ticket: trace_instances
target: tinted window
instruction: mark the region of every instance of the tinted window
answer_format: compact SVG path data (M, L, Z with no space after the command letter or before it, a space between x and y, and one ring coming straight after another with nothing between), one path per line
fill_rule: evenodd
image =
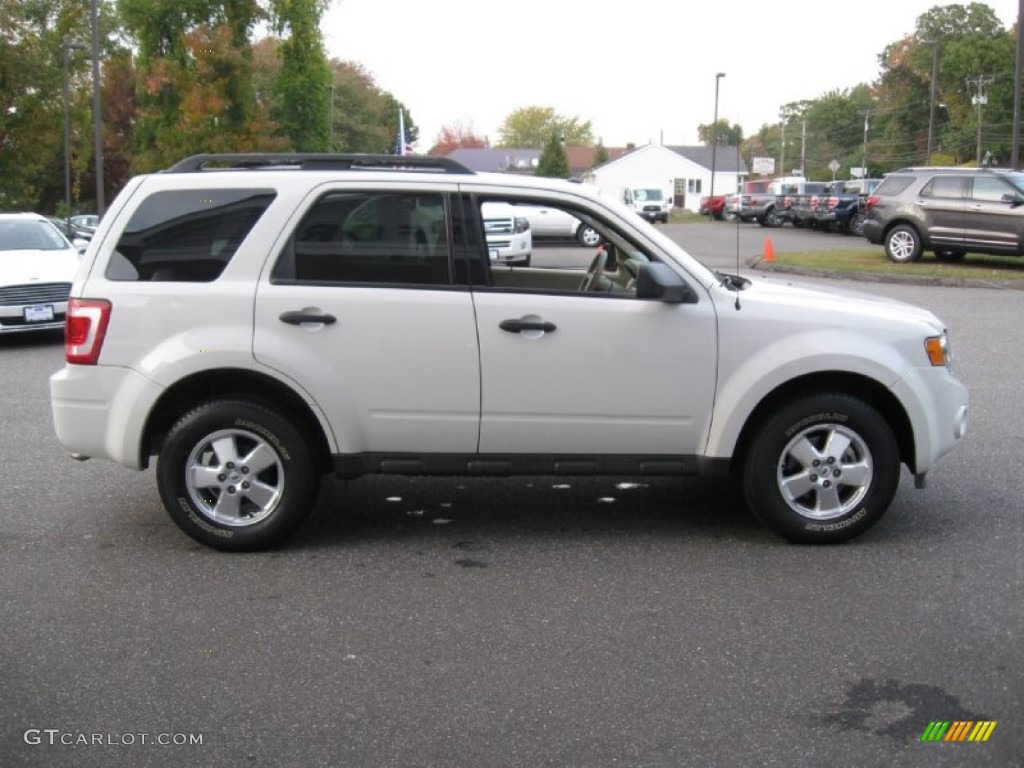
M1015 191L999 178L992 176L978 176L973 179L972 199L979 201L1000 202L1005 195L1012 195Z
M936 176L923 187L920 194L927 197L950 199L955 199L963 197L964 177L960 176Z
M449 241L444 197L439 194L361 192L336 192L321 198L303 218L275 265L272 279L277 282L420 284L450 284Z
M899 194L909 187L912 182L916 180L914 176L889 176L884 179L875 190L875 194L880 195L890 195L894 196Z
M254 225L273 200L274 192L267 190L203 190L158 191L144 201L133 214L119 240L106 272L106 277L111 280L208 282L216 279L222 272Z

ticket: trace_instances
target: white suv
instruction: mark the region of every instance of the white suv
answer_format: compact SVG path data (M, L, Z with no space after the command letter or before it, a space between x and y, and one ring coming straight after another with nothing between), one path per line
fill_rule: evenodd
M622 205L579 183L517 176L475 174L445 158L304 155L191 157L164 172L131 180L102 221L72 286L66 333L66 365L51 378L52 406L58 438L78 458L101 457L141 470L156 456L159 491L170 516L189 536L216 548L242 550L276 545L300 524L314 502L321 474L516 474L715 475L741 483L749 507L764 524L793 542L839 542L869 529L890 505L904 463L918 480L964 436L968 393L953 376L944 324L924 310L873 297L847 297L713 273ZM505 266L490 261L481 208L491 202L556 207L598 231L603 239L588 270Z

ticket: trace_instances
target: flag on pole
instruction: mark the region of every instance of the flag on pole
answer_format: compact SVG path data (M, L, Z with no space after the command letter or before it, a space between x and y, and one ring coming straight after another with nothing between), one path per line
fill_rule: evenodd
M399 126L395 144L395 155L403 156L413 154L413 150L408 141L404 121L404 112L400 108L399 113Z

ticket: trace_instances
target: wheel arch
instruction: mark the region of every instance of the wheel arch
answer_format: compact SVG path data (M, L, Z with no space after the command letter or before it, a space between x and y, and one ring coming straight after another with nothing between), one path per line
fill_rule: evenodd
M741 470L754 437L773 412L784 403L822 393L844 394L863 400L876 408L892 429L898 446L900 461L913 468L915 461L915 447L914 434L909 416L897 397L884 385L867 376L843 371L828 371L807 374L784 382L765 395L751 411L740 432L732 454L731 471Z
M897 217L887 222L882 232L882 244L895 227L902 225L912 228L917 234L922 243L922 250L928 250L930 246L919 224L911 219L903 217Z
M216 399L238 398L258 403L270 408L286 417L297 421L303 433L313 436L312 452L316 458L318 468L325 473L331 469L331 453L324 425L305 399L285 383L266 374L251 370L227 368L202 371L183 378L166 389L154 404L147 418L140 447L142 467L147 467L150 457L159 453L167 434L176 421L184 414L201 404Z

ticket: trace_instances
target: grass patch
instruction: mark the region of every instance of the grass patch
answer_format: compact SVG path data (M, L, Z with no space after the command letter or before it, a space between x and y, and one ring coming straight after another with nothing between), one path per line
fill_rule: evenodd
M1024 258L969 254L959 262L940 262L931 254L927 254L917 262L909 264L898 264L890 261L883 250L876 251L845 251L776 253L776 260L778 264L837 272L866 273L890 276L925 277L988 280L1024 280Z
M670 212L668 223L677 224L689 224L709 221L709 216L689 211L684 212Z

